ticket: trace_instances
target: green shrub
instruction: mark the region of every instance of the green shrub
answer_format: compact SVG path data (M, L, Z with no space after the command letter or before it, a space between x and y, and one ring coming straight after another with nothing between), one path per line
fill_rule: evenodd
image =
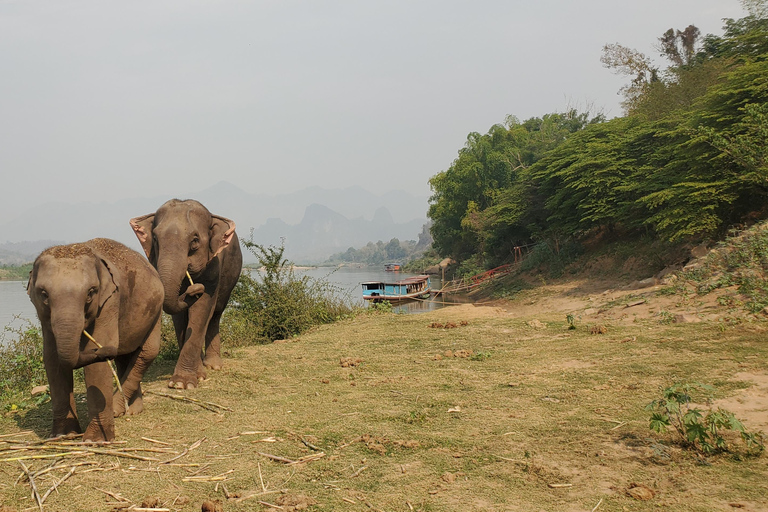
M676 431L684 445L692 449L708 454L728 450L727 442L721 433L725 430L732 430L739 433L748 450L759 453L764 450L761 434L748 432L740 421L729 411L720 408L704 412L698 408L692 406L691 392L697 389L706 393L706 400L711 402L713 387L698 383L678 383L662 390L662 397L649 403L645 410L651 411L650 428L657 432L664 432L671 427Z
M11 407L16 408L31 399L29 393L32 387L48 383L43 362L43 342L41 330L28 320L26 326L15 328L5 327L5 333L11 333L10 340L4 335L0 344L0 403L5 408Z
M256 257L261 268L258 273L243 272L232 294L229 311L225 315L221 326L230 346L242 345L254 342L267 342L296 336L313 326L332 322L350 315L355 311L344 297L341 289L325 280L296 275L290 262L283 257L284 247L264 246L248 241L243 241L243 245Z

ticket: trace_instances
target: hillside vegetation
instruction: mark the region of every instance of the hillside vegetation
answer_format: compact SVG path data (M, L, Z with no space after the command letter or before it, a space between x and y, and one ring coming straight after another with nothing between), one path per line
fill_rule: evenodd
M768 188L768 46L768 10L764 1L744 2L750 14L740 20L726 19L723 36L701 35L695 26L669 31L659 38L659 47L669 66L658 70L647 56L618 44L605 45L602 61L612 71L625 74L632 80L624 90L626 116L609 120L573 110L520 121L512 115L485 134L470 133L452 166L431 178L430 214L435 247L441 254L489 268L514 258L515 248L541 242L556 252L569 243L577 243L599 232L615 233L620 239L641 237L681 244L722 237L730 227L767 217Z

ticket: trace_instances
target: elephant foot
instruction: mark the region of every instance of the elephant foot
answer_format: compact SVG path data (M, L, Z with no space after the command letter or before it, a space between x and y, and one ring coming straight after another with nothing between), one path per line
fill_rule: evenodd
M135 415L141 413L143 410L143 398L141 395L135 396L133 400L129 403L127 414L125 410L125 401L119 392L113 396L113 405L114 417L118 417L124 415Z
M52 438L64 436L71 434L78 434L83 433L77 418L66 418L61 420L54 420L50 436Z
M221 370L223 366L223 361L219 354L206 354L203 363L205 367L214 370Z
M113 441L115 437L114 426L114 421L110 420L103 422L94 419L89 424L83 436L83 442L108 442Z
M199 381L205 380L205 375L203 372L202 376L193 374L174 374L168 383L168 388L183 389L195 389Z

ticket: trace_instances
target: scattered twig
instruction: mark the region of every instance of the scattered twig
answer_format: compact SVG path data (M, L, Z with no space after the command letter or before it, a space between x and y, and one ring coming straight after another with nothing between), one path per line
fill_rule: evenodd
M548 487L555 489L562 488L568 488L573 486L573 484L567 483L551 483L547 485L549 486Z
M280 510L285 510L284 507L273 504L266 502L262 501L258 501L259 504L272 508Z
M234 409L211 402L204 401L189 397L178 395L174 395L150 391L144 391L145 394L150 394L167 398L180 401L191 403L200 407L211 411L217 413L221 410L233 412Z
M172 458L165 461L161 461L160 464L168 464L183 457L188 454L189 450L190 449L185 449L182 453L177 456Z
M591 512L595 512L601 504L603 501L602 497L597 504L591 511Z
M226 475L233 473L235 469L232 469L218 475L212 476L200 475L185 477L181 481L188 482L216 482L223 481L227 480Z
M274 455L261 452L257 452L258 454L268 458L276 461L281 462L288 464L296 464L297 461Z
M356 502L350 498L342 497L342 501L344 501L352 504L356 504Z
M312 450L317 451L322 451L321 449L305 440L302 436L300 439L300 440L303 444Z
M262 473L261 469L260 462L257 461L258 468L258 472L261 485L263 493L264 492L266 492L266 490L267 490L263 480Z
M627 424L625 423L627 422L622 422L618 424L617 425L610 429L612 431L617 429Z
M366 469L367 469L367 466L363 466L361 467L351 475L350 476L349 478L354 478L358 476Z
M27 430L19 432L15 433L5 434L0 435L0 438L3 438L17 436L33 434L34 432L31 430Z
M360 442L362 439L362 437L360 437L353 439L353 440L343 444L338 447L338 449L342 449L347 447L357 442Z
M51 493L52 491L57 490L60 485L75 473L77 467L73 466L69 472L60 480L54 483L54 485L42 496L41 501L41 506L45 502L47 498Z
M203 442L207 440L207 437L204 437L196 441L191 445L189 446L188 450L191 451L199 447Z
M122 496L118 493L117 494L103 489L98 488L94 488L97 490L104 493L120 502L127 502L131 501Z
M141 437L142 440L153 443L167 446L171 446L173 444L165 442L146 437Z
M296 464L301 464L311 462L319 459L325 457L326 454L324 452L320 452L318 453L305 456L304 456L298 459L293 463Z
M19 463L21 466L29 481L32 490L33 496L41 512L43 511L43 506L40 495L33 477L27 467L23 462L19 461Z
M8 458L0 459L0 462L18 461L25 460L52 458L71 456L85 456L90 455L83 451L67 451L69 452L64 452L53 454L30 455Z

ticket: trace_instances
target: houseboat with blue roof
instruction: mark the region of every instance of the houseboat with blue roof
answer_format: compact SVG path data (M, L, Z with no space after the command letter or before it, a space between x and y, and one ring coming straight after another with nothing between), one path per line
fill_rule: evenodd
M388 301L392 302L411 299L430 298L431 286L429 275L420 275L393 282L375 281L371 281L362 283L363 297L366 300L371 300L375 302Z

